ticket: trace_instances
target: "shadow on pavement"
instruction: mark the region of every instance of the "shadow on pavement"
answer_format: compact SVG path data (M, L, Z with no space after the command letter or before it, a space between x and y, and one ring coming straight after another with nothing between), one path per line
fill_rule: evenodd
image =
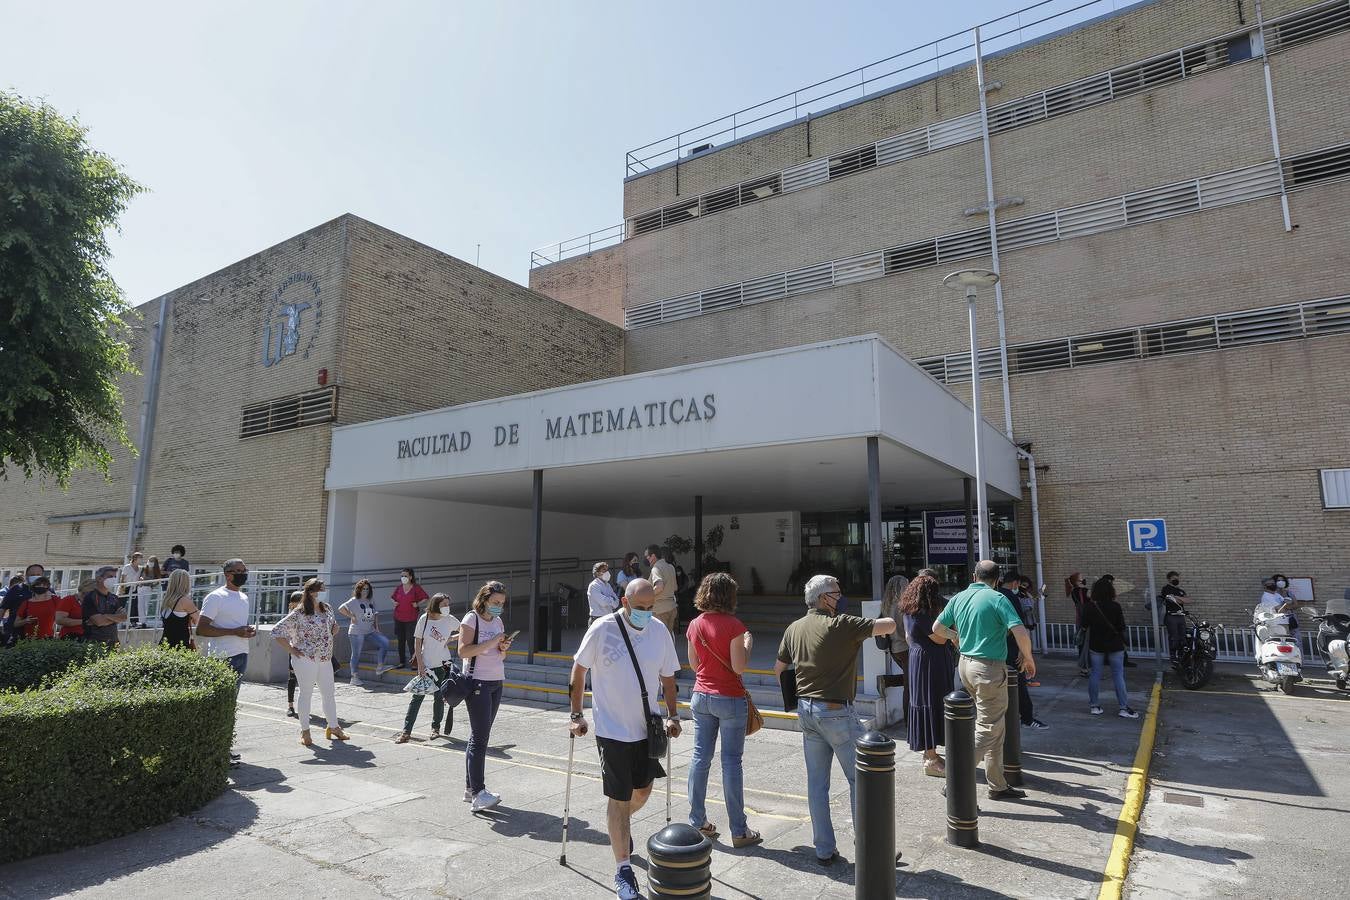
M556 844L561 853L562 818L556 815L534 811L499 806L493 809L477 813L476 817L489 823L493 832L504 837L523 837L539 842ZM586 820L573 816L569 821L567 842L609 846L609 834L592 829ZM644 848L639 846L635 849L640 853Z
M1205 689L1186 691L1170 675L1165 679L1160 718L1166 725L1160 731L1156 751L1176 764L1186 760L1184 770L1190 786L1232 790L1249 790L1253 785L1252 760L1279 760L1278 765L1262 767L1261 782L1263 790L1275 795L1320 797L1326 794L1303 760L1298 747L1267 703L1308 703L1298 697L1270 696L1270 692L1259 690L1250 678L1234 675L1216 676ZM1331 706L1318 703L1331 713Z
M327 765L337 765L361 769L375 767L373 751L357 746L351 746L351 741L335 742L332 747L326 747L317 741L312 748L313 758L299 759L298 764L302 766Z
M239 831L248 827L258 818L258 807L233 784L197 811L151 828L140 830L62 855L47 854L0 867L0 894L34 900L50 900L128 877L176 858L189 856L232 838ZM265 779L258 786L269 785L281 778L281 772L251 766Z

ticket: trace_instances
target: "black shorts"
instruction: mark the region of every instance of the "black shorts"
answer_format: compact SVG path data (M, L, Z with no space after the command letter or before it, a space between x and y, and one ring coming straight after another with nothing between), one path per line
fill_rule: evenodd
M631 800L634 790L648 788L656 778L667 777L659 760L648 758L648 743L645 739L637 742L625 742L596 736L601 763L603 790L606 797L625 802Z

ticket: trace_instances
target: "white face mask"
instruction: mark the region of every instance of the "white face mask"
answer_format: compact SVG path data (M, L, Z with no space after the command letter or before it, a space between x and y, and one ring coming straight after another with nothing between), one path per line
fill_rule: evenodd
M600 579L608 583L611 579L611 574L608 570L600 574Z
M174 557L178 559L183 559L184 557L184 553L180 552L174 553Z
M1281 589L1287 588L1287 582L1282 579L1276 582L1276 586Z
M110 592L114 590L118 583L118 579L114 577L104 578L102 583L106 592Z
M411 578L407 576L403 576L401 579L401 583L405 586L411 585Z

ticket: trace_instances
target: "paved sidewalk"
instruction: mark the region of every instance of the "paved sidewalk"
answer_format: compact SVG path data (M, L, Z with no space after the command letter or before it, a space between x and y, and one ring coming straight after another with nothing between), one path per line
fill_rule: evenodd
M604 832L604 809L594 745L589 738L577 741L567 869L557 863L568 743L563 710L507 700L499 715L487 768L489 786L505 798L499 811L472 817L463 803L463 709L450 740L428 741L430 703L424 704L415 742L395 746L408 695L339 685L338 704L353 740L330 745L316 726L314 750L297 745L297 722L284 716L284 689L246 684L241 696L236 747L245 759L231 788L197 813L128 837L0 868L0 897L260 897L264 896L589 898L612 896L613 863ZM981 851L961 851L944 844L945 809L940 780L923 776L918 757L900 745L896 786L898 846L905 856L896 878L898 897L1096 897L1138 737L1139 721L1087 716L1084 683L1068 663L1050 662L1034 695L1039 716L1053 724L1049 731L1022 731L1029 800L1000 804L981 798ZM764 846L741 852L721 843L713 857L714 895L721 898L853 897L852 837L843 778L834 774L834 817L845 862L824 870L813 861L799 734L765 729L747 742L746 779L750 823L766 837ZM646 861L641 844L666 822L661 782L637 826L639 870ZM692 738L675 740L673 815L678 820L688 811L683 795ZM710 817L728 834L715 765L710 793ZM1150 683L1145 668L1131 670L1132 697L1142 710Z
M1350 875L1344 840L1350 823L1350 696L1327 683L1299 685L1289 697L1255 681L1244 668L1226 667L1205 689L1190 692L1170 684L1165 687L1148 797L1126 886L1130 897L1312 897L1345 895Z

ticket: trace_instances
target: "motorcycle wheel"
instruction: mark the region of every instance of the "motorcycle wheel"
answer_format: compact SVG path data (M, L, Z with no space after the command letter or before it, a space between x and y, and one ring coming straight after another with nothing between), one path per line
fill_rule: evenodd
M1291 675L1281 677L1278 686L1286 695L1292 695L1294 685L1296 681L1296 677Z
M1213 662L1205 657L1199 657L1187 661L1182 668L1182 683L1185 688L1193 690L1203 687L1209 680L1213 672Z

